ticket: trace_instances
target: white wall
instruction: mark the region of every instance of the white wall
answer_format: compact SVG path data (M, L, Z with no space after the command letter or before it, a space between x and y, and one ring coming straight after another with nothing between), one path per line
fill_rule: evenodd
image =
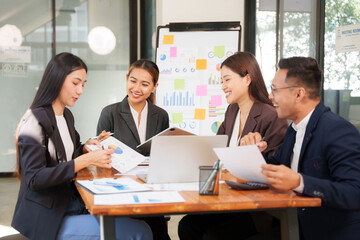
M161 26L169 24L171 22L208 22L231 21L239 21L243 29L244 21L244 0L224 0L222 1L216 0L158 0L156 2L156 22L157 26ZM241 49L243 49L243 30L242 28L241 45Z

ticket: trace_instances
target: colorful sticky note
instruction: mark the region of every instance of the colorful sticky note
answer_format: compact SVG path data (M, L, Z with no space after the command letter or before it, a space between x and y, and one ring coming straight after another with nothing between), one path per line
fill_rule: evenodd
M221 57L225 56L225 46L215 46L214 49L214 56L217 57Z
M206 110L204 109L195 109L195 114L194 119L203 120L205 120L205 114Z
M164 35L163 40L163 44L173 44L174 42L174 35Z
M177 47L170 47L170 57L177 57Z
M172 113L172 124L183 123L183 113Z
M207 96L207 85L199 85L197 86L196 87L196 96Z
M222 96L220 95L214 95L212 96L211 97L211 106L215 107L217 106L221 106L222 104Z
M174 89L177 90L181 90L185 88L185 79L174 79Z
M196 70L203 70L207 69L207 59L196 59Z

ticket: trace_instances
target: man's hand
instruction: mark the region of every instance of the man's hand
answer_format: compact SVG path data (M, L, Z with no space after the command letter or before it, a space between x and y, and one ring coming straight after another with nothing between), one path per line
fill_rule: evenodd
M251 145L252 145L256 144L261 152L263 152L267 147L267 142L265 141L264 140L260 134L261 133L256 132L254 133L251 132L241 138L240 141L240 146Z
M281 190L292 190L299 186L300 184L301 179L300 175L284 165L279 165L266 164L262 165L262 173L267 177L267 181L275 188Z

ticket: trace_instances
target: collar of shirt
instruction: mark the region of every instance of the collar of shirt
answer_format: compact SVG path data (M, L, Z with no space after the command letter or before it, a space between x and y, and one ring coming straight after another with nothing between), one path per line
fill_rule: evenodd
M305 130L312 114L314 110L314 108L308 115L297 124L296 125L293 121L292 126L295 131L297 131L305 132Z

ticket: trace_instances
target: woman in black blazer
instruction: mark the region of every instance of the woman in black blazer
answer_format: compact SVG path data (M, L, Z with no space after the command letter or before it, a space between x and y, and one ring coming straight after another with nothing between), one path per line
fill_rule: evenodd
M126 86L127 96L121 102L115 103L105 107L102 111L98 123L97 130L97 134L104 134L101 140L108 137L107 132L112 132L114 137L133 149L148 157L149 153L136 148L140 144L169 127L169 118L167 112L161 108L155 105L155 97L154 93L158 85L159 70L156 64L152 61L140 59L132 63L126 76ZM143 219L148 223L152 230L154 239L169 240L170 238L167 232L166 220L162 217L147 217Z
M80 137L75 129L73 116L66 106L72 107L81 95L86 81L87 68L84 62L79 58L70 53L60 53L53 58L46 67L42 80L33 102L20 121L16 135L17 157L17 171L21 180L19 195L12 222L12 226L25 236L31 239L41 240L62 239L100 239L100 231L99 220L94 216L89 215L74 183L77 172L86 167L92 165L105 168L110 168L112 150L107 149L88 152L87 144L100 144L95 140L88 140L84 146L80 142ZM152 234L150 228L144 221L127 218L118 218L116 222L117 239L152 239Z
M104 131L114 133L114 137L135 150L146 156L149 155L149 152L143 152L135 147L169 127L169 118L167 112L161 108L155 105L155 97L154 93L158 85L159 70L156 64L148 60L137 60L130 66L128 74L126 74L126 86L127 96L120 102L109 105L102 110L98 123L97 130L97 135Z

